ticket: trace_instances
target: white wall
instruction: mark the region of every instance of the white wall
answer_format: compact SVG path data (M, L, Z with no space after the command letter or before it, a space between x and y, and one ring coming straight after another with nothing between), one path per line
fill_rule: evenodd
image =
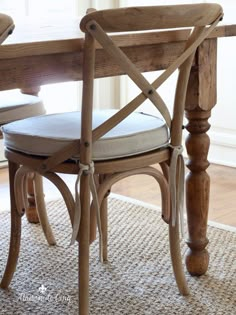
M97 108L108 108L112 107L115 108L119 108L120 104L119 85L119 78L102 78L104 79L95 80L94 91L94 107ZM97 9L97 10L102 9L106 9L119 7L119 0L86 0L88 1L83 1L87 3L82 5L87 8L91 7ZM78 1L78 7L80 7L82 1Z
M15 21L16 27L17 29L17 21L21 18L27 16L32 17L40 21L40 17L47 17L52 18L59 17L64 19L67 18L73 18L85 15L88 8L105 9L119 6L119 0L82 0L84 1L76 0L39 0L0 0L0 12L6 13L12 16ZM68 83L53 84L41 87L40 96L42 97L48 113L70 111L80 109L81 99L82 84L75 82L66 82ZM117 79L108 80L110 79L103 79L95 83L95 92L94 98L96 107L100 107L102 103L104 107L108 107L114 97L116 91ZM119 98L116 94L116 107L118 106Z
M228 37L226 38L218 39L218 82L217 86L218 90L217 105L212 112L212 116L210 120L211 126L209 133L211 140L211 146L209 155L209 159L214 162L219 164L223 164L236 167L236 95L235 91L236 87L236 81L235 77L236 69L236 63L235 59L236 53L236 37ZM217 2L221 4L224 10L224 19L221 24L236 24L236 1L226 0L218 1L206 1L209 2Z

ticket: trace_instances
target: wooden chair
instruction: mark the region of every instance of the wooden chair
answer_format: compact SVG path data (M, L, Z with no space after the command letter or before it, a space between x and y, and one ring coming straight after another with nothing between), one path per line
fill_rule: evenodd
M42 115L46 113L44 105L42 101L38 96L30 94L25 90L20 91L18 90L12 90L8 91L0 91L0 127L1 127L5 124L25 118ZM27 205L28 212L29 214L30 204L36 204L39 209L40 206L39 219L41 224L46 238L50 245L55 245L55 240L49 225L45 208L42 181L41 177L37 174L33 173L28 173L28 188L30 188ZM0 45L13 31L15 26L13 21L11 17L5 14L0 14ZM29 222L38 222L38 218L36 219L31 217ZM2 133L0 128L0 140L2 138Z
M70 214L72 225L72 243L77 239L79 244L79 314L89 314L89 244L94 238L94 224L97 220L100 242L100 260L107 260L107 210L106 197L113 184L124 177L142 173L153 176L160 185L162 196L162 217L169 225L170 248L173 268L180 293L184 295L189 294L182 266L179 244L179 211L181 207L184 175L183 174L184 162L181 154L182 128L186 93L190 70L196 49L214 28L222 17L222 7L216 4L194 4L188 5L124 8L90 12L81 20L81 29L85 34L83 72L83 88L82 113L77 112L51 115L27 119L4 126L3 130L10 174L11 192L12 230L8 261L1 285L4 288L8 287L15 269L19 252L21 220L23 204L22 192L17 186L24 183L25 174L30 171L37 172L51 180L60 189ZM136 68L108 33L144 31L158 29L180 28L183 27L192 27L185 49L151 85ZM107 56L120 66L124 74L128 74L141 90L140 94L119 111L93 111L93 86L96 50L96 41L107 52ZM174 108L172 117L164 102L156 90L178 68L179 74L175 94ZM75 200L65 184L55 172L77 174ZM135 111L147 98L151 101L163 118ZM162 172L150 165L160 164ZM90 207L90 191L94 197ZM29 132L29 125L34 126ZM17 199L15 204L14 193Z

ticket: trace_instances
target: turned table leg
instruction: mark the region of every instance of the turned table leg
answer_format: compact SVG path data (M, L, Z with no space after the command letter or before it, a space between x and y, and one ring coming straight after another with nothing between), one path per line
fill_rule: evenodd
M187 164L189 171L186 181L186 205L187 209L189 237L187 241L189 248L186 257L186 263L187 269L191 275L195 275L199 276L203 274L207 271L209 262L209 255L206 249L208 242L207 235L207 224L209 203L210 183L210 178L206 171L209 165L207 158L210 142L208 135L206 133L210 127L208 120L211 114L211 110L215 105L217 100L216 81L217 39L207 39L201 44L197 50L194 63L191 70L185 107L185 114L188 121L186 128L189 134L186 140L186 147L189 158Z
M29 222L32 223L39 223L39 219L38 217L35 199L34 191L33 178L32 174L29 174L28 178L27 197L28 202L28 206L26 209L26 216ZM22 87L21 92L27 94L35 95L37 96L40 90L40 87L32 87L30 88L23 88Z
M209 254L205 248L208 243L208 240L206 236L207 230L207 223L209 202L210 180L209 176L206 171L209 165L207 158L210 141L208 136L206 133L210 126L207 119L210 117L210 111L190 111L185 113L189 121L186 127L189 133L189 134L186 140L186 147L189 158L187 164L189 171L186 181L186 203L188 219L188 227L189 237L187 241L189 248L186 257L186 263L188 271L192 275L202 275L207 271L209 260Z

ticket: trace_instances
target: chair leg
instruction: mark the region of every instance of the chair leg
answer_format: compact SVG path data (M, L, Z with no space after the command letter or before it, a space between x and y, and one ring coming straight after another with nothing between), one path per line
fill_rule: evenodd
M43 187L42 176L38 175L40 174L35 173L34 176L33 181L35 196L36 207L40 224L41 224L45 237L49 245L56 245L56 241L55 239L51 228L49 222L45 205Z
M107 262L108 260L108 251L107 247L108 241L108 216L107 218L108 213L107 210L108 210L107 206L108 208L107 202L108 204L107 196L105 196L101 204L100 210L101 218L102 237L103 241L103 262Z
M13 277L16 267L18 259L20 249L21 229L21 217L17 210L15 202L14 189L14 180L16 172L18 168L18 165L14 163L9 161L9 173L10 187L11 209L11 230L10 243L7 263L6 266L3 277L1 281L0 287L3 288L7 288L9 285Z
M189 289L186 280L183 268L182 261L180 246L179 229L179 217L178 219L177 217L175 226L172 226L171 222L171 218L170 220L169 227L169 235L170 251L172 263L172 265L175 277L178 288L181 295L188 295L189 293ZM169 179L169 166L164 162L165 163L160 163L160 165L162 169L164 175L167 180Z
M188 295L189 291L188 287L184 273L182 262L181 252L180 248L179 229L179 221L177 218L176 223L174 227L170 222L169 227L169 235L170 251L172 263L172 265L175 277L178 288L181 295Z
M28 206L26 209L26 214L27 220L31 223L39 223L38 213L37 212L35 200L35 194L33 182L34 173L30 173L29 172L28 177L27 194Z
M89 252L90 230L89 232L90 224L90 199L89 180L89 176L82 175L80 184L81 190L80 189L81 203L81 217L79 235L79 315L89 315Z

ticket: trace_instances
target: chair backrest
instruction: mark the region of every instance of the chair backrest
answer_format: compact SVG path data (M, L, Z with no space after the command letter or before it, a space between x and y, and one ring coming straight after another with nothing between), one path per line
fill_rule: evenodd
M171 143L178 146L181 142L182 132L182 125L186 95L188 80L193 59L196 49L215 27L223 15L221 6L217 4L190 4L188 5L176 5L122 8L98 11L94 11L86 15L82 20L80 25L81 30L85 32L85 44L83 74L82 128L81 143L89 143L97 140L125 118L139 106L148 98L156 107L162 115L171 130ZM182 27L192 27L192 30L186 43L186 47L183 53L151 84L146 80L120 48L115 44L107 33L141 31L176 28ZM135 83L142 91L139 95L117 113L93 131L91 131L92 117L93 83L95 55L95 40L97 40L103 48ZM166 105L156 90L176 69L180 69L175 94L174 110L172 118ZM88 160L91 153L89 149L82 154L82 159Z
M119 32L136 31L156 29L177 28L181 27L204 26L213 23L217 17L222 14L222 9L220 5L214 4L193 4L189 5L176 5L154 6L134 7L114 9L94 11L86 15L81 22L80 26L82 31L87 32L87 23L92 20L96 21L101 26L105 32Z
M6 39L9 34L11 34L14 28L14 23L11 17L5 14L0 13L0 44Z

